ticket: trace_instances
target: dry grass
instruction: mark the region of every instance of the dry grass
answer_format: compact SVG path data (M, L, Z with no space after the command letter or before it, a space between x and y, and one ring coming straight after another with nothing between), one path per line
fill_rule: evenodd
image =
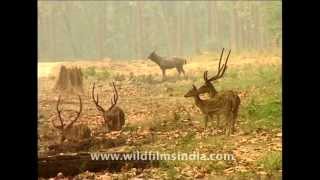
M50 132L51 127L50 118L55 116L55 103L58 97L51 90L58 67L62 64L79 66L83 68L93 67L99 71L107 71L109 76L98 81L96 76L85 79L83 101L84 108L79 123L85 123L95 131L101 126L102 119L91 100L90 92L93 81L97 81L97 91L103 104L106 108L110 101L112 89L109 83L115 79L119 74L124 76L123 80L116 81L119 93L119 104L126 113L126 123L125 132L138 131L138 136L146 140L146 130L151 127L158 131L155 142L148 144L130 145L129 148L139 148L143 150L174 151L187 151L198 150L206 153L215 150L233 152L237 158L237 163L229 165L213 162L200 163L188 162L174 162L174 166L164 161L165 166L154 171L160 174L164 173L168 177L180 176L187 171L198 171L205 168L212 177L218 174L227 175L248 176L252 174L267 173L272 169L279 173L278 161L274 161L275 158L263 158L266 152L281 152L281 58L278 56L262 54L251 54L231 55L226 76L216 84L218 90L235 89L239 91L242 101L235 135L228 137L218 134L216 129L211 125L212 131L202 132L203 123L201 113L192 100L182 96L194 83L198 86L203 82L202 77L203 71L208 70L211 76L216 70L219 54L208 54L188 58L188 63L185 67L188 78L178 78L175 70L168 70L168 81L161 82L160 70L158 66L150 61L144 60L120 61L112 61L108 60L46 63L39 63L39 108L41 119L41 124L39 118L39 133ZM64 97L65 102L71 102L65 108L70 108L78 103L75 97L69 95ZM135 78L130 80L130 74L134 74ZM45 145L46 141L39 144ZM276 160L281 159L277 155ZM260 164L266 164L262 168Z
M127 60L119 61L103 60L99 61L81 60L82 61L64 62L38 62L38 77L43 77L52 76L56 75L60 65L73 66L78 66L82 68L94 67L99 68L106 68L114 72L123 74L128 75L131 73L138 75L147 74L158 75L162 74L158 66L152 62L148 60L137 60L125 61ZM234 56L231 55L228 68L231 69L250 64L254 64L258 66L269 65L281 65L281 60L280 56L274 56L259 54L251 54L249 55L244 54L240 55ZM187 58L187 63L185 67L187 73L194 72L201 73L207 69L211 71L215 71L217 66L219 55L217 54L207 54L205 55L195 56ZM175 70L169 70L168 75L176 74ZM207 67L213 67L209 69Z

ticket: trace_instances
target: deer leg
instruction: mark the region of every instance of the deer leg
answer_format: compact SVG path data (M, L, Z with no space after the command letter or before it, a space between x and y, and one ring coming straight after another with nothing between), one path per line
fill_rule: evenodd
M181 73L181 71L179 67L176 67L176 69L178 73L179 77Z
M219 115L215 115L217 116L217 126L219 129L220 125L220 116Z
M166 76L165 71L165 69L161 69L162 71L163 80L165 80Z
M207 127L208 118L208 115L205 115L204 119L205 123L205 131Z
M183 74L185 77L185 72L183 68L183 66L181 66L180 70Z
M237 117L233 116L232 123L232 133L236 132L235 131L235 128L236 118Z
M240 99L237 95L236 97L236 100L235 107L233 111L233 117L232 128L232 132L235 132L235 124L237 119L239 108L240 103Z
M232 133L236 132L235 131L235 119L233 119L231 132Z
M228 130L227 134L229 137L230 133L232 133L233 125L233 118L234 120L233 113L231 112L229 112L227 118L227 128Z

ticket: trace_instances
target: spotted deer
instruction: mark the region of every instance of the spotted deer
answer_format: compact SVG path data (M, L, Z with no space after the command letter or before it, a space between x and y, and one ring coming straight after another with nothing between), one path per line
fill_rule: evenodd
M114 94L112 99L111 97L111 105L106 111L100 104L99 106L99 102L98 93L95 98L95 83L93 84L92 93L92 97L93 101L95 104L98 111L101 112L102 115L104 119L104 124L106 128L107 131L120 131L125 123L125 116L124 112L120 107L116 106L118 99L118 93L116 88L114 82L112 83L114 90Z
M185 72L183 68L183 65L186 64L186 59L181 58L177 57L162 57L157 54L156 54L155 50L148 56L148 60L149 59L158 65L162 71L162 73L163 81L166 77L166 69L169 69L176 68L176 69L179 74L179 76L182 72L185 76Z
M92 138L91 137L91 132L90 128L86 125L84 124L80 124L74 125L75 123L79 118L82 111L82 103L81 98L82 97L78 96L80 105L79 110L80 111L76 111L76 117L68 123L66 124L62 115L62 109L60 108L61 96L59 96L56 106L56 110L58 115L58 120L59 118L60 125L58 125L54 122L54 118L52 119L52 123L53 127L57 128L60 132L60 141L62 144L65 140L72 141L79 141Z
M204 114L205 128L206 130L208 119L212 119L214 114L215 115L224 115L226 120L226 126L224 127L224 131L228 136L229 134L234 132L235 121L235 117L233 112L232 111L232 101L229 99L224 97L219 94L218 94L213 98L205 100L201 99L199 96L200 93L195 85L193 85L193 87L183 96L186 97L193 97L195 101L196 106L200 109L203 114Z
M227 66L227 65L231 51L230 49L224 64L221 67L221 63L224 51L224 48L223 48L220 56L217 74L214 76L210 78L208 78L208 71L205 71L203 77L204 80L204 84L198 89L199 94L201 94L208 93L210 98L214 98L217 94L220 97L222 97L231 101L231 106L232 106L231 110L233 114L233 115L236 119L239 110L240 102L241 104L240 98L237 92L231 90L227 90L218 92L215 87L214 88L213 82L223 77L224 73L226 72ZM220 119L218 114L217 117L217 121L218 127L220 123Z

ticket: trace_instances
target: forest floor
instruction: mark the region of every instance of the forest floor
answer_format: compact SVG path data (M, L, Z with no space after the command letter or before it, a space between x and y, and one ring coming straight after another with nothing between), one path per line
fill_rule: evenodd
M76 176L80 179L126 179L130 178L143 179L232 179L256 179L260 177L268 179L281 179L282 165L282 112L281 108L282 104L281 75L281 57L273 55L252 54L231 56L225 76L215 84L218 91L225 90L237 90L241 99L241 104L235 133L230 136L223 135L214 125L209 123L209 129L204 131L203 117L192 98L184 98L183 96L194 84L199 88L203 82L203 72L208 69L210 77L216 72L219 54L208 54L188 58L188 62L185 66L186 77L178 77L176 70L168 70L168 79L162 82L160 67L148 60L116 61L105 60L101 61L86 61L43 63L38 63L38 84L39 98L38 102L39 110L38 118L39 152L45 151L50 143L57 139L57 130L52 127L51 119L56 117L55 107L58 95L52 91L60 64L80 66L83 70L84 78L83 110L80 119L76 122L87 124L93 132L101 130L103 119L93 103L90 95L93 82L96 82L100 100L105 107L109 105L112 92L111 82L115 81L119 95L118 105L123 109L126 115L126 123L124 129L120 132L106 133L101 137L116 136L122 133L129 134L126 145L110 149L104 149L100 147L94 147L89 150L93 152L102 151L154 151L170 153L175 152L197 152L206 154L213 153L232 153L235 157L235 161L162 161L159 168L152 168L140 170L132 168L120 173L101 172L95 173L87 171ZM70 96L63 96L63 101L70 102L63 107L67 106L77 108L78 98ZM154 132L152 137L150 128Z

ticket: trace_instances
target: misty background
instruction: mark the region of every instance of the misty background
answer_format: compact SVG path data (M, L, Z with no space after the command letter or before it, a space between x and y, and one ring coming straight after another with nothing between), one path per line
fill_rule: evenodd
M38 51L39 61L51 61L112 58L110 59L137 59L146 58L150 52L156 49L160 56L188 56L208 51L220 52L222 47L231 48L233 52L265 52L281 48L282 35L281 16L282 12L281 1L200 1L196 2L186 1L67 1L38 1Z

